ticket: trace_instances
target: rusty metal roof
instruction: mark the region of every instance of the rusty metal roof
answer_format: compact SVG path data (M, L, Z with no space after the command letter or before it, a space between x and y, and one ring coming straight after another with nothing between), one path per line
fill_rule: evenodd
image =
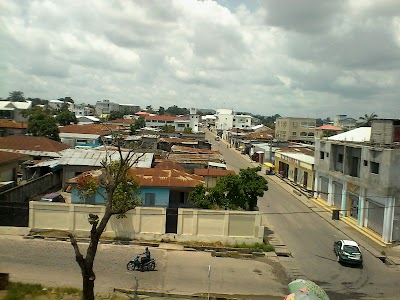
M110 124L106 125L102 124L84 124L82 125L67 125L59 128L61 134L62 133L71 133L90 134L107 135L111 134L110 130L113 131L122 131L126 129L125 126L121 126L114 124Z
M206 149L202 149L189 147L174 145L171 148L171 153L182 153L201 154L218 154L219 152Z
M197 185L201 184L204 185L204 177L200 176L174 169L165 169L143 168L132 168L130 171L130 175L134 176L138 181L141 186L166 187L173 187L177 188L180 187L189 188L193 188Z
M22 160L23 159L27 159L27 160L31 157L28 155L18 153L14 153L10 152L0 151L0 164L8 163L14 161Z
M168 155L168 159L171 160L178 162L199 162L197 161L206 162L212 161L217 162L221 162L223 161L223 157L220 153L216 152L217 153L199 154L191 154L183 153L185 154L179 153L171 153Z
M231 170L215 169L195 169L194 172L195 175L204 176L202 177L211 176L225 176L229 174L236 175L235 171Z
M0 149L5 150L20 150L40 152L59 152L66 149L70 148L70 146L44 137L28 136L22 135L24 136L14 136L0 137Z

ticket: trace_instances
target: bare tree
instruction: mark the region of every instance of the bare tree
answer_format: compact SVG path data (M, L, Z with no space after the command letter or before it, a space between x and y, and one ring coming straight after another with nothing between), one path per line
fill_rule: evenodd
M117 138L116 143L116 150L112 153L106 150L106 156L102 163L102 174L99 179L87 174L81 176L78 180L78 188L82 198L97 194L100 186L106 191L102 194L105 204L105 213L100 219L98 215L90 214L88 220L91 226L90 237L90 242L86 252L86 256L83 256L73 233L69 234L70 240L75 252L75 258L81 270L83 282L82 290L83 288L82 299L87 300L94 300L94 284L96 277L93 268L95 258L100 238L108 222L113 215L120 217L124 217L126 212L136 207L141 202L137 195L140 188L138 184L129 174L129 169L144 156L145 152L138 154L134 150L124 151L121 148L120 142ZM116 154L118 159L114 160L112 159Z

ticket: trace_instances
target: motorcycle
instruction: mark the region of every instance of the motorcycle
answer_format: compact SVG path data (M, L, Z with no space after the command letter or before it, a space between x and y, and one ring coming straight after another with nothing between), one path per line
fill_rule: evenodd
M140 261L140 259L141 255L139 253L134 259L130 260L127 264L127 269L128 271L132 271L136 269L139 270L141 270L142 269L142 265ZM150 271L154 270L156 266L156 263L154 258L152 258L148 261L147 261L143 264L143 270Z

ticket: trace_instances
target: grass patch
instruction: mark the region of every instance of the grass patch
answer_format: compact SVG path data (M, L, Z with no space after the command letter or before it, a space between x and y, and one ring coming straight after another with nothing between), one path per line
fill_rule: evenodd
M236 243L231 247L238 248L245 248L261 250L264 252L270 252L274 251L274 247L272 245L263 243L255 243L251 244L241 243Z
M60 300L64 299L73 300L81 300L81 295L82 293L80 289L70 287L66 287L46 288L39 284L28 284L16 282L10 282L9 285L8 290L4 291L0 294L0 300ZM121 295L114 293L110 295L95 294L95 300L119 300L126 299L126 296Z

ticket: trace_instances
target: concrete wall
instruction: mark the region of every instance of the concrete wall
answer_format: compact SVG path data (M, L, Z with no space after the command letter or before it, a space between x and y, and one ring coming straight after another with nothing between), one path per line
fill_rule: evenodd
M177 234L166 234L166 207L138 207L126 213L126 218L118 219L114 215L110 220L103 235L105 237L117 237L134 239L155 240L193 241L235 243L245 242L249 243L262 242L264 231L261 220L261 214L257 212L229 211L187 209L178 209L178 226ZM29 226L33 229L47 229L71 231L77 236L89 237L90 225L87 220L89 213L97 214L101 217L105 211L105 206L91 205L37 202L31 201L29 207Z
M25 183L8 190L0 193L0 201L11 202L27 202L31 197L43 194L52 189L53 188L59 188L61 184L61 179L59 174L49 173L36 179Z

